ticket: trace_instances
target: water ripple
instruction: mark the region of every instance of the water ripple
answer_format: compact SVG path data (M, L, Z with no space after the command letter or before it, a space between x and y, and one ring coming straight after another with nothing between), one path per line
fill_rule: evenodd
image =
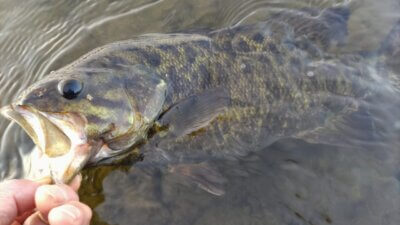
M280 215L284 212L284 218L297 220L280 222L287 224L299 220L294 215L315 217L318 224L345 219L343 215L355 215L362 219L368 218L375 221L387 215L391 216L391 221L398 222L400 176L399 167L400 155L398 149L399 126L395 131L387 129L377 135L386 138L365 149L360 150L335 148L331 146L313 145L300 142L275 144L257 156L265 161L242 159L244 165L232 165L226 162L219 164L228 177L235 175L235 170L249 174L259 171L254 179L240 177L230 180L227 198L221 200L206 195L196 200L203 193L194 188L186 188L169 175L153 183L160 174L154 176L138 171L122 174L114 171L110 176L100 174L87 183L88 188L96 182L100 187L96 197L91 191L84 197L91 196L94 210L101 213L102 217L115 222L141 220L146 223L153 219L163 224L171 216L182 225L188 217L201 218L208 214L210 219L217 214L234 221L235 215L248 220L255 217L243 217L243 204L260 202L260 205L246 206L250 211ZM282 8L328 7L357 1L341 0L153 0L119 1L106 0L58 1L38 0L34 1L12 0L0 0L0 106L12 101L19 92L51 71L60 68L90 50L104 44L148 32L173 32L206 28L211 29L254 21ZM371 46L371 39L381 40L382 36L374 35L383 26L391 27L391 22L399 18L399 11L394 6L399 4L398 0L377 1L365 0L359 2L352 10L356 16L350 19L350 33L351 47L361 49ZM0 117L0 180L6 177L18 177L24 175L21 164L32 144L20 128ZM376 125L387 128L388 121L392 122L398 117L391 111L375 121ZM321 206L332 207L327 210L334 217L320 216ZM122 215L112 215L109 208L131 211ZM350 199L352 190L367 203L361 204L359 199ZM266 222L266 215L262 213L260 225ZM163 205L174 206L176 210L166 209ZM358 206L356 213L349 213L354 206ZM318 179L303 179L310 174ZM370 23L363 23L373 16L374 20ZM379 32L385 35L388 31L384 29ZM145 207L151 207L158 211L152 211ZM359 224L374 224L367 221ZM328 204L335 200L339 204ZM133 200L140 204L131 204ZM231 204L236 199L238 204ZM366 42L361 45L359 40Z

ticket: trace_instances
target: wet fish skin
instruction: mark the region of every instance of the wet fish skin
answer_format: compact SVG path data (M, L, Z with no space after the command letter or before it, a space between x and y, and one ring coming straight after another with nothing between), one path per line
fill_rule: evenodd
M299 12L276 15L266 22L224 29L202 35L196 34L161 34L145 35L132 40L114 43L96 49L69 65L51 74L29 88L20 98L20 104L32 106L39 111L58 113L74 112L85 116L87 123L85 129L88 139L100 140L107 144L113 151L123 151L142 141L155 144L161 149L175 154L188 156L209 154L220 157L243 155L250 149L255 149L280 138L294 136L323 126L331 120L355 112L363 100L375 91L371 86L375 81L363 57L356 54L339 57L328 50L344 40L342 35L333 35L332 29L345 29L347 19L334 11L324 11L317 17L305 16L307 12ZM205 114L197 121L205 121L197 125L200 131L181 136L168 136L168 129L149 137L148 132L170 109L192 96L197 96L220 89L227 101L208 106L223 108L216 118L208 118ZM76 99L68 100L62 97L58 90L59 81L67 79L76 79L81 81L84 87L82 92ZM333 15L344 20L331 27L329 22ZM182 115L196 115L189 106L183 108ZM194 130L192 126L187 130Z
M295 136L302 132L310 131L326 124L329 120L347 115L358 110L360 103L374 91L371 85L374 81L367 67L364 58L358 55L351 55L341 58L325 52L329 42L323 35L319 36L324 42L311 41L303 36L297 37L287 25L274 21L269 22L217 31L210 34L211 44L203 44L209 51L207 66L206 73L192 69L189 62L188 67L179 71L159 69L158 73L172 75L166 83L181 84L181 86L175 87L171 93L172 103L177 102L195 93L201 93L208 89L222 87L226 90L231 101L227 111L222 115L201 134L196 136L185 136L178 140L170 141L159 140L158 146L170 153L178 148L189 155L199 154L199 151L216 156L243 155L254 146L265 146L280 138ZM190 55L192 50L188 49L182 53ZM178 58L191 58L185 55ZM186 75L187 71L196 71ZM203 81L206 76L209 82Z

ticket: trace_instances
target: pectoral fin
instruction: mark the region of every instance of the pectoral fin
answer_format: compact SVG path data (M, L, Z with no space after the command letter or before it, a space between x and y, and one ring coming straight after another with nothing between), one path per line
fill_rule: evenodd
M183 164L171 165L168 167L169 171L183 177L187 181L192 182L190 183L195 184L202 189L212 194L219 196L223 195L225 192L223 186L226 180L215 168L210 167L207 163L203 162L204 163L192 164Z
M230 99L227 93L222 89L212 89L200 94L191 96L179 102L173 106L161 116L160 120L158 121L160 125L168 127L168 131L175 135L173 136L180 137L195 132L205 127L216 118L224 112L230 103Z

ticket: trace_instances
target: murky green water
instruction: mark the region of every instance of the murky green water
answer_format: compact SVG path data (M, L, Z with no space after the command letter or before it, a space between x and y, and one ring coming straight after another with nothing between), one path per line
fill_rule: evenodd
M284 224L292 225L303 224L352 224L373 225L400 224L400 153L399 132L386 133L380 142L362 143L361 148L309 144L299 140L283 140L258 152L249 155L237 161L218 161L214 164L227 180L224 186L226 194L220 197L209 194L171 174L152 169L125 166L90 169L85 172L85 179L80 193L81 199L92 207L95 213L93 224ZM163 0L113 1L107 0L91 1L50 1L44 0L28 1L0 0L0 106L11 102L19 92L51 71L59 68L94 48L111 42L131 38L137 34L191 31L215 29L239 23L249 23L260 20L271 12L284 8L318 7L325 8L348 1L219 0ZM340 51L359 51L376 49L382 40L400 16L400 2L395 0L377 1L350 1L352 13L349 23L349 44ZM20 128L0 117L0 179L26 176L28 157L32 144ZM390 120L399 118L388 113L380 118Z

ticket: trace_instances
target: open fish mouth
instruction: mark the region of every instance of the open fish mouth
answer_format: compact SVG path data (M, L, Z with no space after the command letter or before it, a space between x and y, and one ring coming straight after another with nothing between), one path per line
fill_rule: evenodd
M18 123L32 139L47 160L50 172L53 182L58 183L68 183L83 167L91 155L91 150L94 144L89 144L84 131L87 120L83 117L75 113L52 113L39 111L29 106L21 105L9 105L0 109L0 113L6 117Z

